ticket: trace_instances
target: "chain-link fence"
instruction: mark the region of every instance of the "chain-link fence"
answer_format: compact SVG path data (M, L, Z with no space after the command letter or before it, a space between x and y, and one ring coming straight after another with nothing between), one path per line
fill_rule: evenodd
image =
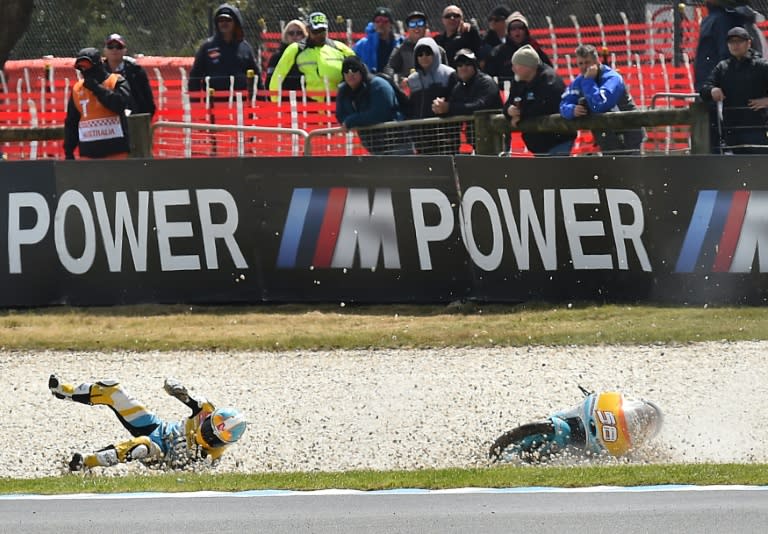
M129 42L129 53L165 56L188 56L193 54L199 44L210 32L210 15L220 2L207 0L123 0L119 2L104 0L37 0L31 26L11 53L11 59L31 59L49 55L69 57L84 46L100 46L107 34L114 32L123 34ZM382 4L391 8L397 19L401 20L411 11L420 10L426 13L433 31L442 31L440 15L448 0L426 0L351 0L344 2L325 0L306 2L257 2L253 0L231 0L243 13L246 38L259 47L263 36L272 41L282 22L295 18L304 18L310 12L316 10L325 12L331 20L331 32L361 33L377 6ZM627 20L634 23L673 20L675 8L681 0L656 0L648 3L638 0L543 0L536 2L493 0L476 0L470 3L458 2L468 20L475 18L482 30L487 27L487 14L498 4L507 4L512 10L520 10L528 18L531 28L594 26L621 24ZM697 16L695 7L703 6L703 0L686 0L691 7L685 12L688 18ZM768 13L768 0L752 0L753 7L761 13Z

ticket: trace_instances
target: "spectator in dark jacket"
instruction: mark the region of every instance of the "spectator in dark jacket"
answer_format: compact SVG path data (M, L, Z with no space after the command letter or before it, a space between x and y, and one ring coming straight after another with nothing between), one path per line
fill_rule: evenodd
M349 56L343 61L341 69L344 81L339 85L336 102L336 118L345 130L403 119L393 87L382 77L370 75L365 64L358 56ZM365 131L357 132L364 147L372 154L399 154L412 153L405 146L398 132L393 130L379 130Z
M152 91L146 71L130 56L126 56L127 46L125 39L120 34L112 33L105 40L104 54L106 59L104 65L108 72L121 74L127 80L131 90L132 102L130 106L131 112L135 114L147 114L154 115L156 108Z
M438 97L433 101L432 110L437 115L447 115L451 116L464 115L470 115L479 110L488 109L501 109L502 105L499 88L492 78L479 70L477 56L470 49L463 49L458 51L454 61L457 71L458 82L454 86L448 98ZM474 130L473 125L470 121L467 125L466 133L468 142L474 147Z
M552 67L542 63L538 54L532 47L525 45L514 54L511 62L515 77L511 84L509 96L504 106L504 113L511 121L511 125L515 128L520 121L536 117L559 113L560 98L565 88L563 80L557 75ZM522 136L528 150L538 156L565 156L569 155L576 137L576 133L548 133L526 132Z
M477 54L478 62L481 69L484 68L487 57L494 48L506 41L506 30L507 32L506 20L512 13L511 9L505 5L498 5L492 9L488 16L488 29L482 40L482 44Z
M414 63L414 48L419 39L423 38L429 34L428 22L425 13L418 11L413 11L406 16L405 23L407 32L404 41L393 50L388 62L383 72L397 82L404 80L415 70ZM443 63L447 65L447 60L445 55L445 51L441 48L441 58Z
M727 59L730 55L727 43L727 34L730 29L736 26L741 26L748 30L753 40L752 48L761 53L765 52L762 46L763 39L755 39L756 35L760 30L755 28L756 13L749 5L749 0L706 0L708 15L702 19L699 31L699 36L694 63L694 78L696 90L700 90L702 85L708 78L715 66L722 60Z
M438 97L447 98L457 82L457 77L454 69L442 63L440 49L435 40L429 37L424 37L417 42L414 52L416 66L415 71L408 77L407 82L410 92L410 105L407 114L408 119L435 117L435 113L432 110L432 102ZM459 140L454 130L447 130L445 126L433 125L413 128L415 146L418 153L423 154L454 154L458 148Z
M204 42L197 51L189 76L188 87L190 91L205 90L205 78L210 76L210 87L217 91L230 91L230 77L234 77L234 90L248 90L251 95L255 84L257 89L263 89L260 72L253 48L244 37L242 17L238 8L224 2L214 11L215 33Z
M449 5L443 11L442 16L442 20L445 31L434 38L436 43L445 50L449 66L453 67L453 59L457 51L463 48L469 49L476 53L480 48L482 44L480 33L477 27L469 22L464 21L462 9L455 5Z
M304 22L297 19L288 22L283 29L281 37L281 44L279 50L272 54L269 60L267 70L267 75L265 83L265 87L269 87L272 76L279 61L288 45L301 41L307 37L308 31ZM301 90L301 74L295 62L281 85L281 90Z
M741 147L737 145L768 145L766 129L768 102L768 62L754 53L750 48L751 42L750 34L743 28L738 26L729 30L727 43L730 53L730 57L718 63L708 79L701 87L700 94L705 101L723 102L723 124L724 144L732 149L732 153L743 154L768 153L768 148L750 146Z
M512 57L517 50L523 46L530 45L538 54L542 63L552 66L552 62L537 41L530 36L528 20L517 10L509 16L506 22L507 32L506 41L493 49L488 56L485 67L486 73L497 78L501 85L502 81L515 79L512 67Z

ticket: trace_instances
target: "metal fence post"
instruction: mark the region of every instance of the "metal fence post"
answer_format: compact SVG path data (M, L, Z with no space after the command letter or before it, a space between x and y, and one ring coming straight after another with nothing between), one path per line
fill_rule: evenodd
M152 152L151 114L132 114L127 117L130 145L129 153L131 158L152 158Z
M690 105L691 121L690 133L691 143L691 154L707 154L711 153L710 127L709 120L709 104L702 102L696 102Z
M499 114L501 110L480 110L473 113L474 120L475 136L475 153L478 155L491 155L498 156L503 150L503 135L494 131L491 119L494 116Z

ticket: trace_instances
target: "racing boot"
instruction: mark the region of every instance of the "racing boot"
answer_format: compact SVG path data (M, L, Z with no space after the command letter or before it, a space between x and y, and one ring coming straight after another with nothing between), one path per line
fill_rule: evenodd
M53 374L49 378L48 387L51 392L56 398L63 399L67 399L71 400L74 392L74 385L63 383L57 375Z
M84 468L84 458L82 454L78 453L74 453L74 454L68 465L71 472L75 472L80 471Z

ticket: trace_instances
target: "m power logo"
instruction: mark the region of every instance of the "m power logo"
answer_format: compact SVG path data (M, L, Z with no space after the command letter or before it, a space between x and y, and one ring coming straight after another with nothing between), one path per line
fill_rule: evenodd
M729 191L701 190L699 194L676 266L675 272L688 273L698 270L719 273L747 273L751 271L756 253L759 258L759 273L768 272L768 191Z
M375 269L382 255L385 269L400 269L401 264L397 243L395 220L391 189L385 188L376 188L371 201L368 188L337 188L296 188L293 192L282 236L277 262L277 268L353 268L357 252L359 257L359 268Z

